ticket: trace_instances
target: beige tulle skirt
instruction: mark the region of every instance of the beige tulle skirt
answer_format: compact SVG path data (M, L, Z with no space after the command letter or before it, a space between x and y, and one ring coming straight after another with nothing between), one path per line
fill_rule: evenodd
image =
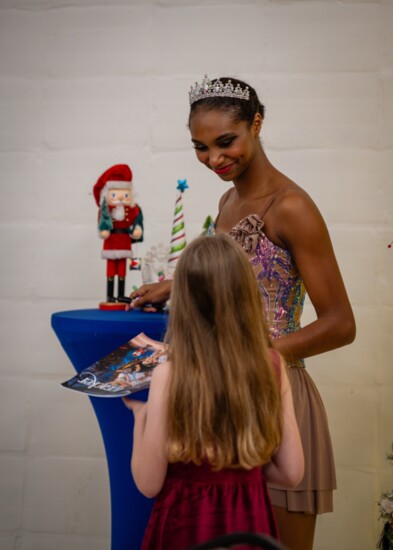
M303 446L305 461L305 472L303 480L296 489L290 489L269 485L269 491L271 499L273 505L285 508L289 511L317 514L333 511L333 491L336 487L336 479L334 459L326 412L322 400L314 383L305 368L291 367L288 372L292 389L295 411Z

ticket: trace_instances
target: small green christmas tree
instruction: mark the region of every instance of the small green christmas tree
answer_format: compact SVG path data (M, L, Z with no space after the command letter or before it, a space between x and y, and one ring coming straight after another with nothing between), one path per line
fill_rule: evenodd
M107 203L106 198L104 198L100 209L99 225L98 226L99 231L109 230L110 231L113 227L113 225L111 217Z
M202 229L201 235L206 235L208 231L210 226L214 223L213 219L209 214L206 218L204 223Z

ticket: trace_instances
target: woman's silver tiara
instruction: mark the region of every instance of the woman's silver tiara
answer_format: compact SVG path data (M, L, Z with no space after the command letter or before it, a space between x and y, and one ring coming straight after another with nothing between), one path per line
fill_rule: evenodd
M250 93L248 86L243 89L239 83L235 87L229 79L225 84L218 79L211 81L206 74L200 84L197 82L191 86L189 93L189 101L191 105L199 100L210 97L230 97L249 101Z

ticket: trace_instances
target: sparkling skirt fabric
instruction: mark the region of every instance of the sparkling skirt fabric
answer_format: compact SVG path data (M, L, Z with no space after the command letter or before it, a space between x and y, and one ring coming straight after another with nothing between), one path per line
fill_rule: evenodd
M284 490L269 484L269 490L272 502L276 506L283 507L292 512L317 513L331 512L333 508L333 491L336 487L336 481L334 460L327 418L323 403L315 385L305 368L294 367L289 369L288 374L291 384L297 420L302 441L305 460L305 474L301 483L296 489Z
M208 541L223 534L242 531L250 531L267 534L278 539L277 529L269 496L261 468L255 468L251 470L229 469L213 472L208 464L196 465L192 463L176 463L169 465L167 477L163 489L157 497L153 509L145 534L141 550L166 550L170 549L185 550L196 544ZM245 545L241 549L247 549L250 547Z

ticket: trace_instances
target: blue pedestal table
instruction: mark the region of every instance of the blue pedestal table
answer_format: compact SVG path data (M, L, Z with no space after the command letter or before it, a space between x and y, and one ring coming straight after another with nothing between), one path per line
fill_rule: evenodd
M111 550L139 550L148 518L154 501L146 498L136 489L130 471L130 462L132 447L133 415L124 405L120 398L107 398L89 397L98 420L102 435L106 452L109 473L111 504ZM167 313L147 313L135 310L129 312L121 311L104 311L96 309L79 310L59 312L52 315L51 324L64 350L78 373L103 357L141 332L156 340L162 340L165 332L167 319ZM148 389L134 394L137 399L146 400Z

